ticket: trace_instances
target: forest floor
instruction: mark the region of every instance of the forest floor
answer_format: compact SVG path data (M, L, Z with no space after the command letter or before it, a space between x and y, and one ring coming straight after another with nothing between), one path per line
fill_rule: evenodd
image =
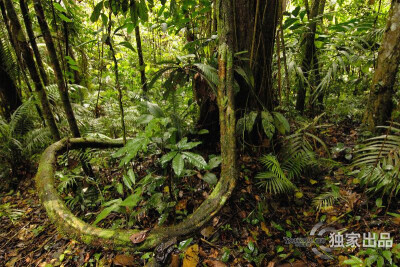
M385 232L390 233L396 245L400 240L399 227L400 221L383 215L386 208L374 206L374 201L368 199L358 184L357 178L349 176L341 166L326 173L316 173L304 178L298 188L303 192L301 196L288 198L274 197L267 199L266 205L260 205L261 194L265 194L264 189L256 185L256 179L248 179L262 169L255 156L241 155L239 161L241 168L239 184L230 200L218 215L192 239L192 245L186 252L172 251L172 267L179 266L179 258L184 258L190 253L205 266L305 266L337 266L352 255L356 255L360 248L340 248L333 251L333 259L327 260L316 257L311 247L298 247L286 243L284 238L297 237L305 238L310 237L310 231L319 221L324 221L323 227L332 227L337 230L344 229L349 233ZM0 195L0 266L39 266L43 267L60 266L143 266L145 262L143 254L127 255L98 248L92 248L61 236L49 221L36 195L32 177L27 177L16 192ZM322 188L327 180L339 185L343 200L335 203L332 208L317 212L311 205L312 199L318 195L317 188ZM353 148L359 133L350 125L339 127L328 127L323 134L324 142L331 148L341 143L347 148ZM344 165L349 164L342 146L332 156ZM395 202L389 210L400 213L400 206Z

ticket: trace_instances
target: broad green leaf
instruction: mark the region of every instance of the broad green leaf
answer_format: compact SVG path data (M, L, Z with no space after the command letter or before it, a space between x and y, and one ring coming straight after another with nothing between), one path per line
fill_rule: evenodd
M147 102L147 106L150 113L152 115L157 118L164 117L165 117L165 116L161 108L156 104L150 103L152 102Z
M281 134L285 134L290 132L290 127L289 123L286 119L281 113L277 112L273 112L274 119L274 123L276 127Z
M65 14L59 13L58 15L63 21L68 22L72 22L72 20L64 15Z
M114 211L115 212L119 210L121 201L123 200L119 199L119 201L115 203L110 206L105 208L97 215L96 219L93 223L93 225L95 225L99 222L107 217L110 213Z
M96 22L98 19L100 15L100 13L103 7L103 1L100 1L95 7L91 15L90 19L92 22Z
M131 184L135 184L136 182L136 178L134 173L132 169L129 169L128 172L128 177L131 183Z
M209 172L207 172L202 178L204 181L211 185L215 185L218 181L218 180L217 176L213 173Z
M121 183L117 183L116 185L116 189L117 191L120 195L124 195L123 186Z
M132 184L127 175L124 174L122 178L123 182L128 189L132 190Z
M67 10L62 6L58 3L57 2L53 2L53 5L58 11L67 13Z
M221 156L216 156L212 158L211 158L208 163L207 165L207 169L210 170L211 170L218 167L221 163Z
M136 50L132 45L132 44L126 41L122 41L124 42L120 42L119 45L121 45L129 49L134 52L136 52Z
M182 152L183 155L189 162L190 163L200 169L204 169L207 165L206 161L204 159L201 155L190 152Z
M184 168L184 159L182 155L182 154L178 153L173 159L172 163L172 167L175 173L178 177L181 175Z
M166 163L170 161L175 157L178 152L176 151L172 151L166 154L161 157L160 161L163 167Z
M253 111L245 115L245 124L247 132L251 132L254 126L256 119L258 115L259 114L255 111Z
M139 202L141 199L141 197L142 191L140 187L135 194L128 196L124 201L120 203L120 207L121 206L132 208L136 206Z
M386 250L382 252L383 257L391 264L392 264L392 255L391 251L387 250Z
M189 142L185 144L184 144L179 147L180 149L189 150L195 147L196 147L202 143L203 142Z
M261 114L262 123L263 129L268 138L268 139L272 139L273 136L275 132L275 128L274 123L273 125L274 120L273 116L267 111L262 111Z

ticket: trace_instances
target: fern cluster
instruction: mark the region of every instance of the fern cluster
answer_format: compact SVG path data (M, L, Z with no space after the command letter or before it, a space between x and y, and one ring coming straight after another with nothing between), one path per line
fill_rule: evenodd
M363 147L357 151L357 154L353 163L354 167L359 168L358 176L362 184L368 187L367 191L373 193L377 193L379 192L386 195L396 196L400 191L400 128L400 124L394 122L392 126L385 126L379 127L387 130L389 133L368 139Z
M34 110L32 101L28 100L15 111L12 116L10 122L5 121L4 119L0 119L0 165L4 166L3 171L7 172L11 172L11 176L17 175L17 169L23 166L23 163L29 162L31 156L46 146L51 142L51 136L49 130L46 128L40 128L36 122L37 118L31 110Z

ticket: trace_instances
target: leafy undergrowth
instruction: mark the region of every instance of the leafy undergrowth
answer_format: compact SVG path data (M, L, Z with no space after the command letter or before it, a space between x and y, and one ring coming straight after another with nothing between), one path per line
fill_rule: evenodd
M128 255L113 251L91 248L59 235L49 221L35 194L32 181L28 179L20 185L19 191L0 196L0 265L15 266L144 266L153 257L160 261L166 259L162 266L212 266L338 266L362 250L358 248L349 248L335 249L331 260L326 260L316 257L310 247L297 247L292 244L286 244L284 238L309 237L311 229L319 222L323 222L325 227L332 227L345 233L353 233L383 232L390 233L395 245L400 242L399 227L400 223L399 219L389 215L385 216L386 209L377 198L368 198L359 184L358 178L352 176L346 165L350 162L354 145L359 137L357 132L344 124L341 128L329 127L321 132L325 143L329 146L333 158L342 163L334 168L321 171L309 170L293 183L297 186L297 191L287 196L267 196L263 187L258 186L258 180L251 178L264 169L256 156L240 155L239 164L241 169L239 182L233 196L218 215L197 234L155 255L151 252ZM168 213L165 223L175 223L195 209L207 196L212 188L200 178L204 174L199 173L181 182L175 205ZM326 184L337 186L341 197L330 201L331 206L319 209L315 204L315 198L325 192ZM156 212L151 211L137 215L135 222L143 228L150 228L157 223ZM130 227L115 221L124 222L124 215L112 213L97 225L107 227ZM112 182L122 175L117 168L110 167L96 170L102 173L104 182ZM154 159L150 158L141 163L140 168L135 170L138 176L144 175ZM400 213L400 205L395 199L391 204L389 210L392 214ZM79 207L75 207L74 211L82 217L85 213ZM86 207L86 214L92 214L95 207ZM93 214L87 221L93 222L95 217ZM119 196L112 195L104 197L114 198ZM322 150L316 152L322 154L326 153ZM199 188L195 192L190 188ZM168 193L164 186L163 193Z

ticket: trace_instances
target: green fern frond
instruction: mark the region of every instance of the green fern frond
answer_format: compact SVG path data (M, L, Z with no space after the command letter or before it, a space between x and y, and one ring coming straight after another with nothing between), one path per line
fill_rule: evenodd
M374 193L382 192L384 195L393 194L396 196L400 190L400 128L398 123L393 123L392 126L387 126L379 127L387 130L389 134L382 135L368 139L363 147L356 151L356 155L352 165L360 170L358 174L361 184L368 187L367 192Z
M331 187L331 191L325 192L314 198L312 204L315 207L319 210L323 208L325 208L329 206L333 206L333 204L341 198L340 191L338 187L333 185Z
M289 193L289 192L293 191L296 187L286 176L280 165L280 164L276 157L272 155L265 155L260 158L260 162L262 162L268 171L257 174L256 178L261 180L258 184L265 186L267 192L273 194Z

